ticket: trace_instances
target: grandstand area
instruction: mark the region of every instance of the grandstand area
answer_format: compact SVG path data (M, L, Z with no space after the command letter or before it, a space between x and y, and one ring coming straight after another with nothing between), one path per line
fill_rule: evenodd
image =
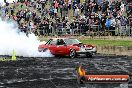
M39 36L58 36L69 35L78 36L79 35L90 36L131 36L132 22L132 14L131 16L132 10L132 1L130 0L19 0L12 3L8 3L8 0L4 0L6 5L2 6L1 4L1 6L0 14L3 20L9 20L7 21L13 20L17 23L20 30L21 31L26 33L27 34L32 32Z

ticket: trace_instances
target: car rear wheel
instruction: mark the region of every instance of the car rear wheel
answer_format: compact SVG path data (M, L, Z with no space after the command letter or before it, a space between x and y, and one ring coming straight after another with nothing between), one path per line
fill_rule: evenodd
M69 58L75 58L76 56L76 51L73 49L71 49L70 52L69 56L71 57Z
M40 52L45 52L49 49L45 48Z
M92 58L92 54L90 53L86 53L86 57L91 58Z

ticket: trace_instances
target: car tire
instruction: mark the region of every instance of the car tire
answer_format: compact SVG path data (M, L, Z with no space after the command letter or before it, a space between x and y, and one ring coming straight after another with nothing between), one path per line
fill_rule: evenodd
M49 49L46 48L41 51L44 52L45 52Z
M86 57L91 58L92 58L92 54L90 53L86 53Z
M71 48L69 56L71 58L75 58L76 56L76 52L73 48L72 50Z

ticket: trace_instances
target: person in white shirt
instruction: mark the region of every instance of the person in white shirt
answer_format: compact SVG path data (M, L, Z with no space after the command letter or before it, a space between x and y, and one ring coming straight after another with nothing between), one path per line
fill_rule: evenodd
M121 2L121 4L120 8L122 13L124 13L125 6L123 2Z
M77 18L79 14L79 10L78 6L75 10L75 15Z
M56 19L57 16L57 8L54 8L54 15Z

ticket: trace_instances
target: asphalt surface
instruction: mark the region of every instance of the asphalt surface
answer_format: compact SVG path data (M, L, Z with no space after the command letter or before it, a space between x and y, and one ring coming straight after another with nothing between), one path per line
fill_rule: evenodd
M67 58L69 57L45 58L31 58L21 57L17 57L17 61L12 61L0 62L0 88L132 88L131 80L129 83L131 84L124 84L126 85L120 84L87 84L89 83L81 85L77 83L76 78L75 70L79 65L80 64L87 66L87 71L91 74L103 73L107 74L117 74L115 73L124 74L129 74L131 77L132 73L132 57L124 56L104 55L97 55L92 58L80 57L73 59ZM7 57L5 56L0 56L3 57Z

